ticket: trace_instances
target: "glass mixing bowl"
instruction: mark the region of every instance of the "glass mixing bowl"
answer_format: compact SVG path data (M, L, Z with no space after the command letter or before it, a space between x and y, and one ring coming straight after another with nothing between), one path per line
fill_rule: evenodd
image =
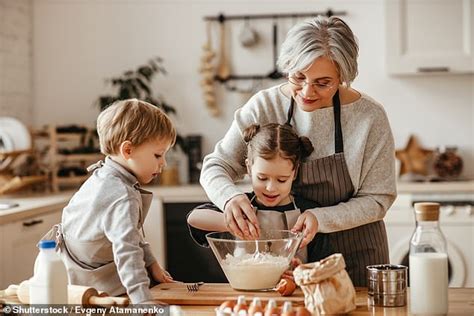
M227 278L232 288L238 290L269 290L275 287L279 281L283 272L289 268L291 260L295 255L302 240L302 233L294 233L288 230L271 230L266 232L262 232L260 238L256 240L241 240L229 233L216 232L207 234L206 237L212 250Z

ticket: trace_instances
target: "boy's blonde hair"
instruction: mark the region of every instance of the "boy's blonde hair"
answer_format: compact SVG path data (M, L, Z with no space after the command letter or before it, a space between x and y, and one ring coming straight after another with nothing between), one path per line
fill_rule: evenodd
M170 141L171 145L174 145L176 138L176 130L171 120L162 110L147 102L136 99L128 99L115 102L99 114L97 121L97 128L99 139L101 152L105 155L111 155L118 154L120 146L124 141L130 141L132 145L137 146L155 138L159 138Z

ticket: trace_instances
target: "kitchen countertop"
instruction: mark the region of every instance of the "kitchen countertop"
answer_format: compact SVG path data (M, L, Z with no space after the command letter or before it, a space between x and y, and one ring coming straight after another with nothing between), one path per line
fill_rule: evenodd
M442 194L447 193L463 193L474 194L474 180L467 181L441 182L397 182L397 188L398 194L434 194L438 193ZM167 187L165 186L155 186L147 187L147 189L152 191L156 195L160 196L165 203L182 202L196 202L203 201L208 199L202 187L198 184L192 184L194 185L172 186ZM250 191L251 187L250 183L242 183L237 186L243 191Z
M49 193L35 194L26 196L20 195L0 196L0 202L5 201L18 203L18 206L7 210L0 210L0 224L2 224L27 218L33 215L39 215L51 212L51 211L64 208L67 204L73 192L63 192L55 194Z
M26 196L21 194L6 196L0 196L0 201L10 201L18 203L20 206L7 210L0 210L0 224L23 219L32 216L50 212L54 209L63 208L67 203L75 191L66 191L59 193L45 193ZM421 182L414 183L400 182L397 184L398 194L428 194L461 193L474 194L474 180L468 181L442 182ZM199 184L190 184L179 186L146 186L145 188L153 192L154 196L159 198L165 203L203 202L208 200L207 196L202 188ZM238 185L242 191L250 191L250 183L243 183Z
M393 316L412 315L409 313L410 303L409 287L408 289L407 300L407 305L400 307L389 307L369 306L367 302L368 297L367 292L367 288L356 288L356 309L346 315L362 316L375 315ZM448 315L474 315L474 288L449 288L448 292L449 308ZM216 306L190 305L182 305L181 308L184 316L215 316L215 310ZM0 302L9 305L20 304L16 296L9 296L0 301ZM256 295L254 291L253 293L248 295L248 297Z
M356 288L356 309L346 315L355 315L359 316L374 315L394 316L403 315L413 315L409 312L410 304L409 291L407 294L407 305L402 307L382 307L368 306L367 301L368 297L367 292L367 288ZM448 292L449 308L448 315L474 315L474 288L449 288ZM185 306L181 306L185 316L216 316L214 309L218 306L199 306L187 305Z

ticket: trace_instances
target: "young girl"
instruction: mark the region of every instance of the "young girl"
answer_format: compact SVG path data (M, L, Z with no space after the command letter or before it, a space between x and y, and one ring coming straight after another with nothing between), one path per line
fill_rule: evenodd
M304 212L308 209L313 209L318 206L313 202L298 196L294 196L291 192L292 184L296 177L298 168L302 160L309 156L314 149L308 137L299 137L290 125L272 123L263 126L253 125L244 130L244 139L247 144L247 157L246 161L247 171L251 178L253 193L246 193L256 211L260 229L264 231L274 229L286 229L303 232L304 237L297 255L302 262L312 262L323 258L320 250L313 251L315 242L305 248L313 239L318 229L318 222L315 216L310 212ZM225 223L224 216L221 210L212 203L208 203L197 207L188 214L187 220L191 235L196 242L202 246L208 246L205 234L214 231L224 232L229 230ZM252 236L258 237L259 231L248 221Z

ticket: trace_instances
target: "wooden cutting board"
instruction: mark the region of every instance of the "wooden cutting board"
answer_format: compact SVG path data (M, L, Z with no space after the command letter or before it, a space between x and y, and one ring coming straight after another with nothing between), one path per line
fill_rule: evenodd
M185 283L162 283L152 288L151 291L154 299L173 305L212 305L216 306L227 300L237 300L238 295L244 295L247 299L248 304L255 297L260 297L263 303L266 303L271 298L275 299L278 303L282 303L285 301L291 301L294 306L299 306L304 305L304 295L300 288L297 288L293 295L288 297L282 297L277 291L264 291L260 292L256 291L237 291L232 289L228 283L206 283L199 287L198 292L188 292Z

